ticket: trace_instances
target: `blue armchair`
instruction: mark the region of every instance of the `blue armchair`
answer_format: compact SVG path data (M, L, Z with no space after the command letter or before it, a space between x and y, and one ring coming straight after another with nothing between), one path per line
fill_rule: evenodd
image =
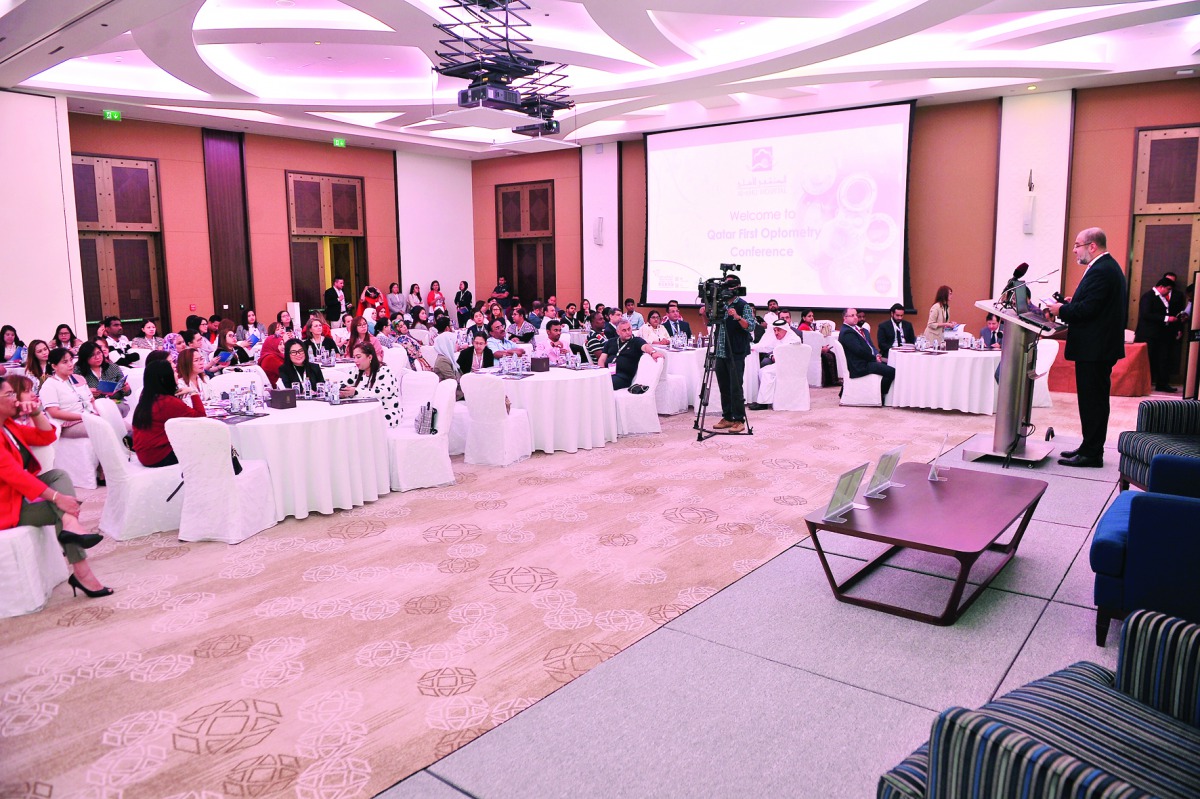
M1150 463L1147 491L1122 491L1097 523L1090 552L1090 563L1095 575L1094 597L1097 607L1096 635L1097 645L1104 646L1110 620L1124 617L1133 609L1146 608L1200 623L1200 590L1197 586L1200 573L1200 458L1157 454Z

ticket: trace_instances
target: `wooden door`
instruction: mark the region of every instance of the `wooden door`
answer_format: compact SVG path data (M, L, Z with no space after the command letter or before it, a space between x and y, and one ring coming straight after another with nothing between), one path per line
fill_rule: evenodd
M101 234L81 231L79 239L86 314L89 326L97 324L106 316L115 315L125 320L137 320L147 318L161 318L162 305L160 296L161 276L157 251L157 237L151 234Z
M291 244L292 296L299 304L302 316L306 318L309 312L314 309L322 309L324 301L323 295L324 287L325 255L322 237L292 237Z

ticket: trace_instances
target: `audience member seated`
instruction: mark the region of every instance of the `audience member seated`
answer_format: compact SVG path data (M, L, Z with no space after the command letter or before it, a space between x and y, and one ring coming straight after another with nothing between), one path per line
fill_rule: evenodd
M235 331L236 339L241 342L248 342L252 336L258 337L256 343L260 343L265 339L267 335L265 326L257 321L257 317L255 311L250 309L243 310L242 324L237 327ZM254 344L248 344L251 348Z
M175 376L167 360L158 359L147 363L143 389L132 418L133 449L142 465L153 468L177 464L177 459L165 431L166 420L183 417L205 418L205 410L199 393L191 387L177 387Z
M510 341L528 344L532 341L537 332L537 328L529 322L523 310L514 307L512 311L513 323L506 328L507 337Z
M421 345L419 341L410 335L408 325L403 320L399 320L394 326L395 332L395 347L402 349L408 357L410 368L417 371L432 371L432 366L426 361L421 352ZM376 346L377 358L382 361L382 351Z
M198 363L202 357L197 349L189 347L179 354L176 365L177 383L177 392L193 392L203 395L208 378Z
M479 333L483 334L486 340L489 330L483 311L475 311L471 319L470 323L466 328L468 336L472 338Z
M631 324L632 328L636 333L645 323L645 319L636 309L636 302L631 298L627 298L624 302L624 316Z
M572 302L567 304L564 310L559 314L559 318L563 321L568 330L574 330L581 329L582 325L579 318L577 304Z
M388 306L387 301L376 287L368 284L363 290L356 311L356 316L366 318L368 309L373 310L376 324L382 324L388 320Z
M221 325L218 335L218 345L213 358L209 364L209 370L214 372L239 365L253 362L251 355L237 343L235 331L230 320L225 320Z
M130 367L140 360L140 354L128 352L132 347L128 338L124 335L123 324L119 316L107 316L97 330L96 337L104 342L106 346L106 360L119 366Z
M881 402L885 397L895 377L895 368L884 364L878 350L871 340L869 331L858 326L859 315L856 309L850 308L844 312L844 322L838 337L846 356L848 373L851 378L861 377L867 374L878 374L882 376L881 391Z
M984 348L991 349L1000 349L1002 341L1002 334L1000 330L1000 322L998 317L994 314L988 312L987 316L985 326L980 332L979 337L983 342Z
M157 336L157 326L155 320L151 319L145 319L140 326L141 335L133 339L131 343L131 348L154 350L163 349L165 345L164 339Z
M290 314L287 310L278 311L276 321L280 327L275 332L282 338L287 339L294 336L293 321ZM268 335L271 335L270 330L268 327Z
M749 410L766 410L773 404L777 382L775 360L775 351L779 346L802 343L801 339L788 325L785 319L777 318L771 325L771 333L767 335L755 347L760 363L760 387L757 401L746 405Z
M338 347L331 335L325 335L325 325L319 315L315 314L309 318L307 327L306 336L303 346L307 352L310 359L317 360L323 357L332 357L337 355Z
M379 358L373 346L365 342L359 342L352 351L355 367L354 371L344 382L340 389L341 398L374 397L380 401L388 427L397 427L401 421L400 387L396 378L392 372Z
M0 361L7 363L20 361L22 352L24 348L24 343L20 340L14 327L6 324L0 330L0 343L2 343L3 350L0 354Z
M82 526L78 517L80 506L70 479L63 470L53 469L43 472L29 448L49 445L56 440L55 429L46 419L37 399L32 395L32 381L21 376L13 376L0 383L0 426L3 430L0 440L0 530L20 526L54 526L59 541L72 572L68 580L74 595L79 589L92 598L111 594L112 590L104 587L94 575L86 560L86 550L102 541L102 535L89 532ZM26 419L27 423L18 422L18 416Z
M277 385L280 370L283 364L283 347L285 340L275 332L278 328L277 322L268 328L268 336L261 349L258 363L267 376L269 385L273 387Z
M25 368L26 375L33 380L33 389L35 394L40 394L41 387L49 376L50 372L48 361L50 350L47 342L36 339L30 342L26 355Z
M890 313L890 319L882 323L877 333L880 355L886 362L890 349L894 346L914 345L916 339L914 330L910 322L904 319L904 307L900 303L896 303L891 306Z
M44 410L60 428L60 435L65 438L86 438L87 434L82 422L84 413L96 414L91 393L85 381L74 373L75 360L69 350L57 348L49 352L48 363L51 373L41 388L39 395Z
M82 345L83 341L76 336L69 325L63 323L58 326L55 332L53 341L54 347L68 350L73 356L77 355L79 347Z
M665 357L653 345L633 336L632 324L627 320L622 320L617 327L617 337L608 340L600 356L598 365L603 367L610 363L616 364L612 376L613 390L627 389L632 384L637 372L638 363L643 353L648 354L656 360Z
M366 319L360 315L356 317L351 321L350 332L345 349L346 353L350 354L355 346L361 342L369 343L376 351L377 358L382 361L384 348L377 342L371 332Z
M488 346L488 341L483 332L476 332L472 337L472 345L458 353L457 358L458 370L460 375L478 371L484 368L490 368L494 366L494 354Z
M116 403L123 417L129 414L129 405L124 400L131 392L131 388L126 384L108 392L101 391L99 384L102 381L118 384L124 380L124 374L120 368L108 360L107 345L102 337L94 341L86 342L80 347L79 358L76 364L76 371L84 380L91 393L93 399L104 397L111 399Z
M319 366L309 360L309 350L305 343L297 339L293 339L285 343L283 363L279 369L279 376L278 381L281 387L286 388L293 386L303 386L304 378L307 377L310 388L325 382L324 376Z
M417 306L411 310L412 323L408 326L412 329L430 330L430 321L428 312L423 306Z
M590 300L583 299L579 308L575 312L575 320L576 322L575 329L590 329L592 316L594 312L591 307ZM568 307L569 310L575 304L571 303Z
M550 319L547 323L545 334L538 339L533 353L540 357L547 357L552 364L562 364L568 354L578 355L582 361L587 361L587 354L584 348L571 342L563 336L565 325L562 319Z
M585 343L586 350L593 363L597 362L609 338L605 330L606 324L603 312L597 310L592 316L588 333Z
M435 339L433 345L437 353L432 370L439 377L439 381L450 380L456 380L456 385L459 376L456 351L457 335L449 331L438 334ZM456 391L456 402L464 399L460 386Z
M491 321L491 335L486 344L495 357L517 356L526 354L527 350L516 342L508 340L504 323L499 319Z
M662 325L661 314L656 310L649 312L646 323L642 328L637 331L638 335L650 344L669 344L671 335L668 329Z
M801 321L799 327L799 331L816 331L816 327L815 312L811 309L805 309L801 315Z
M683 319L682 315L677 305L673 305L668 308L667 317L664 326L670 336L681 335L691 337L692 333L689 323Z

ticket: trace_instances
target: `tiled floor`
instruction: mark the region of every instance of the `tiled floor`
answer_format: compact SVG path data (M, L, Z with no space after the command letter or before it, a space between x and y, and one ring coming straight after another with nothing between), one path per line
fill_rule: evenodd
M872 797L878 776L928 737L929 724L938 712L952 705L976 706L1009 689L1082 659L1115 666L1118 625L1114 624L1106 648L1095 647L1088 529L1115 493L1116 453L1101 470L1072 470L1050 461L1030 470L1021 464L1008 472L1043 478L1050 484L1014 561L954 626L937 627L834 601L810 541L803 542L515 718L382 794L385 799L536 797L724 797L729 796ZM933 606L950 591L945 563L906 554L863 584L863 590L887 592L917 606ZM831 538L828 547L835 572L851 569L874 551L871 545ZM944 456L943 465L999 471L996 460L965 463L956 450Z

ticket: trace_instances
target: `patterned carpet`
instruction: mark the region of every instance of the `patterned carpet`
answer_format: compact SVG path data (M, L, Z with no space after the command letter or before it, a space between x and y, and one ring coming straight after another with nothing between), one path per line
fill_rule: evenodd
M663 435L626 438L595 452L536 456L507 470L455 464L456 486L387 497L354 511L285 522L235 547L214 543L182 544L169 533L121 543L109 540L92 550L95 571L117 593L104 599L74 599L64 584L41 613L0 622L5 646L0 671L0 797L154 799L289 796L311 799L367 798L476 738L769 560L805 536L802 516L827 500L838 473L903 442L907 461L929 461L947 432L953 444L992 427L993 419L950 413L838 407L835 390L814 391L811 413L755 413L755 435L696 442L690 415L664 420ZM1039 412L1039 422L1078 432L1072 396L1056 395L1056 410ZM1137 401L1122 401L1114 409L1113 429L1130 426ZM85 522L96 523L104 489L87 494Z

